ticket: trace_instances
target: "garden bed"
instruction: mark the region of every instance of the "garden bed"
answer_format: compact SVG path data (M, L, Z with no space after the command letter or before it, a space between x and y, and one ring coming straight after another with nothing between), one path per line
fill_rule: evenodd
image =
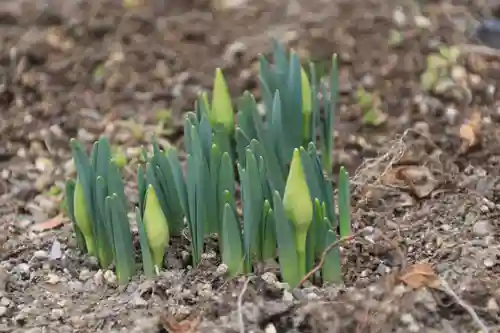
M0 10L0 144L0 332L287 332L477 332L486 326L490 332L499 331L500 276L498 243L500 134L497 127L500 120L500 53L468 44L463 21L486 11L479 1L454 1L448 5L431 4L420 8L411 2L371 0L339 1L251 1L232 9L212 9L209 1L152 1L137 7L123 8L115 1L72 3L51 0L44 11L27 1L13 3ZM149 145L155 132L163 145L182 146L183 112L191 111L198 91L211 88L215 67L222 67L233 97L248 89L258 96L256 56L269 51L271 38L278 39L321 66L336 52L339 58L341 98L335 125L335 171L343 164L352 175L353 240L342 244L345 285L317 287L309 285L291 294L276 279L276 266L257 276L228 280L222 275L215 245L210 243L199 267L192 269L186 259L189 243L183 238L174 238L166 256L167 266L155 280L136 277L128 286L118 287L111 271L100 271L95 261L78 253L69 220L60 214L63 180L74 173L69 148L69 138L76 137L88 146L103 133L126 154L131 163L124 170L131 201L137 200L134 157L141 145ZM448 76L429 89L421 74L431 71L429 61L435 53L451 57Z

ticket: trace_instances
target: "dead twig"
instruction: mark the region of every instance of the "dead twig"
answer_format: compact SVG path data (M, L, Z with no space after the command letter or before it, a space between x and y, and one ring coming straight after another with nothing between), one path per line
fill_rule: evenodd
M243 297L248 287L249 281L250 283L250 278L247 278L244 283L242 290L238 297L237 307L238 311L238 318L240 330L240 333L245 333L245 329L244 325L243 314L242 309Z
M344 243L352 240L358 237L366 231L367 230L363 229L349 236L344 237L330 244L323 252L321 256L321 258L319 262L312 270L307 273L299 283L297 287L297 288L301 286L304 282L308 280L320 269L321 269L324 263L327 254L334 248Z
M368 233L372 233L373 228L367 227L349 236L344 237L330 244L322 253L321 258L319 262L312 270L308 272L298 284L297 288L301 286L315 274L318 270L322 268L326 257L329 252L334 248L344 243L352 240L359 237L360 235ZM406 267L406 262L404 254L400 248L390 239L386 236L381 233L377 234L377 235L392 246L394 250L396 250L399 257L401 261L401 271Z
M454 299L454 301L470 314L473 320L477 325L480 329L482 333L489 333L489 329L488 328L479 317L473 308L469 305L456 294L444 279L440 279L441 290L445 292Z

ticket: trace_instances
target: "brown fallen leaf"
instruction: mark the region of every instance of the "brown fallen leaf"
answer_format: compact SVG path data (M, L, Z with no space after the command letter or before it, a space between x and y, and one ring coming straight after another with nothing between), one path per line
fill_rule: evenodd
M481 127L481 114L478 110L472 114L470 119L460 127L460 137L463 141L460 150L461 153L465 153L470 149L474 147L479 143L479 139Z
M56 216L43 222L35 224L32 228L33 231L44 231L54 229L59 227L64 224L64 218L63 214L60 214Z
M382 181L384 185L395 187L412 192L417 197L420 199L427 197L438 187L439 183L434 177L428 168L424 166L410 165L404 165L395 167L386 172L382 178Z
M440 280L430 265L426 263L417 263L407 268L403 275L399 277L399 281L400 280L411 288L429 287L431 288L438 289L440 285Z
M201 322L201 316L192 314L185 319L179 322L171 314L165 314L160 317L160 322L164 329L169 333L194 333L198 332L198 327Z

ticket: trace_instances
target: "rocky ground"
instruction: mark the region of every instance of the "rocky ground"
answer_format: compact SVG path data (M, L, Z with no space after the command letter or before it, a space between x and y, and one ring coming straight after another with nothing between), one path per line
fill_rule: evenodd
M450 332L500 332L500 265L499 261L500 165L500 52L474 43L469 37L478 19L495 13L486 1L416 1L404 0L266 1L138 0L72 1L50 0L42 1L3 1L0 19L0 332ZM182 143L182 113L192 108L194 98L201 89L209 89L215 67L223 68L235 96L246 89L256 92L256 55L268 51L271 38L276 38L316 62L321 71L333 52L339 53L341 98L335 133L336 168L342 164L351 171L353 224L358 236L343 246L345 279L343 286L305 287L293 293L285 291L272 273L229 281L220 273L218 257L208 252L200 268L192 269L185 263L186 243L177 239L167 256L168 267L156 281L138 278L125 287L117 287L113 272L99 270L95 262L78 254L68 220L61 212L63 180L74 173L67 140L73 136L89 144L104 132L130 161L126 171L131 198L136 198L132 177L138 148L157 134L165 145ZM435 82L437 67L446 68L445 75Z

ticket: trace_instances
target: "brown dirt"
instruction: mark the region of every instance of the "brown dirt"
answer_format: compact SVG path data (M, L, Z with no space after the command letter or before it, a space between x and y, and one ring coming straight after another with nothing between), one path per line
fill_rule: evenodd
M482 0L427 3L419 9L418 1L392 0L282 1L258 0L232 10L213 10L209 1L152 1L136 8L122 8L119 1L46 1L46 7L29 0L4 3L0 15L0 332L190 332L186 327L200 319L198 330L205 332L459 332L500 331L499 209L500 117L500 55L496 52L466 45L465 23L489 11ZM353 176L353 221L355 230L364 232L343 247L345 286L306 287L292 294L283 290L272 272L246 279L227 281L218 271L218 258L209 250L200 268L187 268L185 242L174 242L162 275L153 282L139 277L124 288L116 288L111 273L99 271L96 262L77 253L67 220L58 228L40 231L38 224L59 216L62 181L72 173L67 139L74 136L89 144L104 132L131 157L127 178L133 177L134 154L140 145L149 143L153 133L160 134L163 144L181 144L182 113L190 109L198 91L210 88L214 68L223 67L233 94L256 87L255 60L258 53L268 51L270 37L278 38L321 64L337 51L340 59L342 98L336 125L336 166L345 165ZM431 94L423 90L420 80L428 55L441 46L460 45L462 52L453 76L464 87ZM378 126L363 124L363 112L354 93L360 85L377 94L387 121ZM158 110L170 109L171 118L158 127ZM402 8L407 24L397 27L398 8ZM132 181L127 191L134 197ZM175 323L190 315L184 323Z

